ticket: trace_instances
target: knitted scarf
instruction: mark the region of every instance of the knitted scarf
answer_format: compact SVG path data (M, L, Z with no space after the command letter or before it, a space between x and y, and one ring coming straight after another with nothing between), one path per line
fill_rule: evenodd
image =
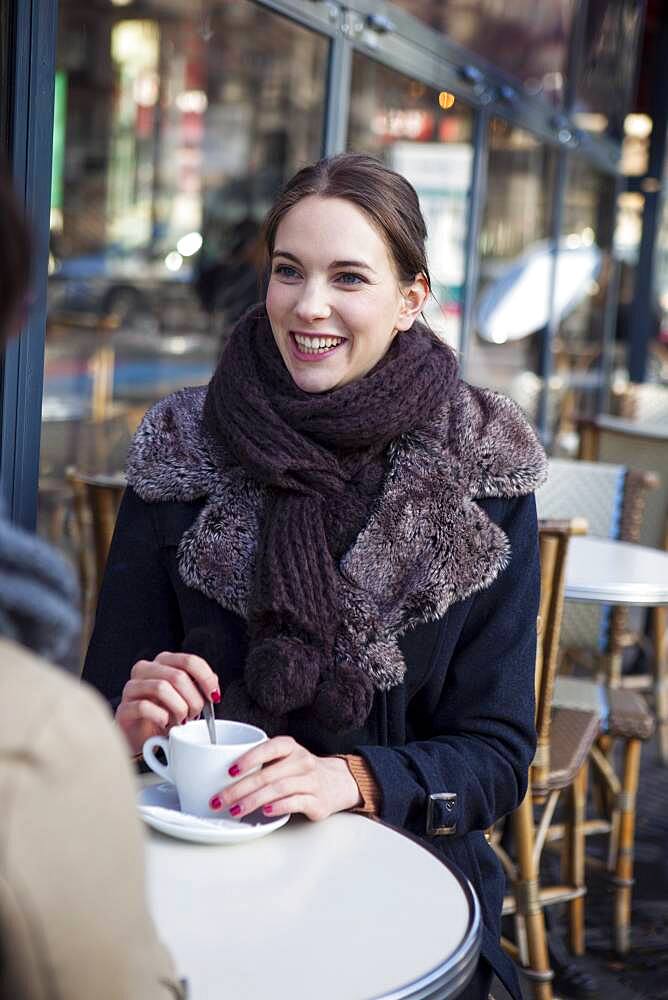
M277 348L264 306L255 306L238 323L210 383L204 406L204 427L248 474L268 487L269 498L257 553L248 618L250 646L245 668L246 713L276 732L288 712L310 706L321 723L336 731L362 726L370 711L374 695L372 680L352 662L336 662L336 637L342 625L339 596L341 581L339 561L366 524L382 488L387 445L401 435L431 423L457 381L457 364L453 352L419 324L396 335L386 356L365 378L319 395L302 391L294 383Z

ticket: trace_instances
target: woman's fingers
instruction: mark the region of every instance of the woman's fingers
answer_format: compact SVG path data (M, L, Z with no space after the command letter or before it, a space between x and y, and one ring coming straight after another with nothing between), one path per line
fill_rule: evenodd
M242 775L248 771L257 767L261 767L269 762L295 755L305 758L304 769L314 765L315 758L291 737L285 736L279 736L260 743L238 759L229 772L234 776Z
M176 689L171 682L163 678L149 678L145 679L133 679L127 682L123 692L123 701L130 702L136 702L146 700L167 711L172 722L177 725L184 722L188 719L189 706L186 700Z
M116 721L124 727L141 722L151 723L162 731L166 730L170 722L170 715L168 711L147 698L135 701L122 702L116 712Z
M196 684L188 673L184 670L176 667L168 666L163 663L155 661L139 661L132 670L132 677L133 681L148 680L163 680L169 683L187 704L187 717L193 719L199 716L203 708L205 700Z
M235 816L246 815L274 802L297 796L312 797L309 788L308 776L302 773L288 776L260 785L255 791L234 800L227 794L231 789L229 788L213 797L210 804L213 809L230 809L230 813Z
M271 818L277 818L295 813L304 814L310 821L317 821L327 818L331 813L325 809L317 796L298 794L273 801L263 807L263 814Z
M155 657L155 661L187 672L197 685L203 697L214 702L220 700L220 691L219 678L204 659L194 654L182 653L162 652Z
M152 736L165 734L170 721L169 711L149 700L122 701L115 714L115 719L128 744L131 753L136 754L141 752L144 742Z
M226 808L260 793L266 787L277 789L287 780L299 776L305 790L311 773L306 769L300 759L293 755L283 759L279 762L264 767L250 775L235 782L219 792L218 796L223 804L221 808ZM249 807L243 811L252 811Z

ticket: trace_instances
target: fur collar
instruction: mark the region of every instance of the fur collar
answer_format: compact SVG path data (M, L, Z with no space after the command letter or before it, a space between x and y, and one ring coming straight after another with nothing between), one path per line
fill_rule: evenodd
M376 510L341 563L345 625L337 642L337 656L360 664L379 690L388 688L402 681L406 666L396 640L409 626L442 616L450 605L490 585L509 562L509 544L504 532L487 517L475 498L523 496L532 492L546 479L546 459L542 448L518 406L502 395L460 383L432 429L403 436L392 445L388 474ZM157 404L145 415L131 446L127 470L128 482L146 502L207 500L197 518L181 539L178 556L181 575L185 583L246 618L255 554L266 494L264 489L233 464L223 445L210 439L200 420L207 387L180 390Z

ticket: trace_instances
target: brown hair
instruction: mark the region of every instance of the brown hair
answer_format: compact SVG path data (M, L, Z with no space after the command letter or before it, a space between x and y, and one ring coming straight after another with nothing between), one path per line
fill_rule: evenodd
M6 338L15 332L11 327L20 319L19 312L27 294L30 280L30 237L23 213L15 196L6 167L0 161L0 349L4 346Z
M427 232L416 192L408 180L373 157L364 154L346 153L323 159L298 171L286 185L265 219L264 238L269 257L273 254L278 226L288 211L304 198L313 195L348 200L365 213L384 237L394 262L401 284L411 284L419 273L423 273L431 291L431 283L427 263L425 245Z

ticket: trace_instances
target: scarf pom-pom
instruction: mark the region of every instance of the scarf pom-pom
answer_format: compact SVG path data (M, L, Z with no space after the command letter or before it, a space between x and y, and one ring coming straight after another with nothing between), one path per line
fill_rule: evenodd
M371 680L356 667L349 664L338 663L334 672L328 675L318 687L313 707L319 722L330 730L337 731L361 728L368 718L373 703L374 689Z
M317 649L306 645L295 639L281 637L265 640L252 647L246 663L245 676L249 693L265 711L277 715L283 715L288 712L309 705L313 700L323 666L323 660Z
M221 705L217 711L217 716L228 720L246 723L260 728L270 737L287 733L288 720L286 716L276 716L264 710L250 696L244 682L240 680L232 682L225 687Z

